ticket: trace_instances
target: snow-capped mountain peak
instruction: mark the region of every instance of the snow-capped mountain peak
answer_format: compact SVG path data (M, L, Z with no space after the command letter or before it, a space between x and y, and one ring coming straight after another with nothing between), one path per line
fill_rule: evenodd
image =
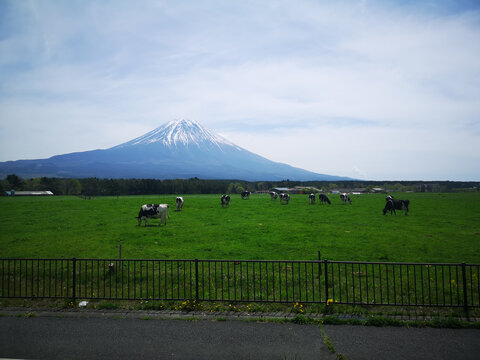
M239 179L254 181L293 179L302 181L313 180L347 180L344 178L314 173L270 160L237 146L216 133L205 128L194 120L174 120L132 140L111 148L59 155L46 159L0 162L0 177L14 174L24 177L58 177L81 178L89 177L104 178L170 179L183 179L196 177L206 179Z
M198 146L204 143L210 143L220 147L223 145L237 146L221 136L207 129L197 122L193 120L182 119L180 120L173 120L139 137L118 146L119 147L151 144L156 143L160 143L168 147L182 145L186 146L194 144Z

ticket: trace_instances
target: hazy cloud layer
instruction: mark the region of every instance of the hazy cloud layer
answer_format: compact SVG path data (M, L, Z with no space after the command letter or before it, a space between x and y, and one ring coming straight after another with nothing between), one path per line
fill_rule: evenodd
M271 159L321 173L379 180L480 180L480 8L475 1L279 1L67 1L27 1L1 1L0 6L0 161L45 157L71 152L110 147L131 139L175 118L190 118L223 135L238 145Z

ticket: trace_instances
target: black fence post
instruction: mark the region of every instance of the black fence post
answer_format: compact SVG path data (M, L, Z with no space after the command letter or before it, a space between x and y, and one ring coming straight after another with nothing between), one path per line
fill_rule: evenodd
M328 304L329 291L328 290L328 261L326 258L324 261L324 271L325 277L324 275L325 283L325 303Z
M321 278L322 272L322 268L320 255L320 251L318 251L318 283L319 297L319 301L317 302L321 303L322 302L321 295L321 286L322 276Z
M195 258L195 299L198 303L199 297L199 281L198 266L198 262L199 262L198 258Z
M322 251L318 250L318 259L320 263L321 260L321 252ZM320 265L319 268L320 272L319 270L320 275L322 274L322 270Z
M75 302L76 296L76 260L75 256L72 260L73 262L72 266L73 268L72 272L73 272L72 284L73 288L72 295L72 301Z
M465 313L467 316L468 318L468 309L469 311L468 304L467 288L466 277L466 265L464 261L461 265L462 265L462 273L463 291L463 295L464 309Z

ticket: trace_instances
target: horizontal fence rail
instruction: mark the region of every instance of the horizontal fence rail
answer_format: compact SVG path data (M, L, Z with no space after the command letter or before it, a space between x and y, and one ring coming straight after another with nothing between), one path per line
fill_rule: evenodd
M303 261L251 260L161 260L75 259L0 259L0 298L34 298L110 300L183 300L239 302L332 303L359 305L427 306L444 307L480 307L480 264L436 264L334 261L322 260Z

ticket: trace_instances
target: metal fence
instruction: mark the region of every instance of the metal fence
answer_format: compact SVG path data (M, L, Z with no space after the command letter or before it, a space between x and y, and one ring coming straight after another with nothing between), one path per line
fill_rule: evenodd
M378 305L454 307L480 307L480 264L450 264L354 262L319 260L306 261L216 260L154 260L92 259L0 259L0 298L41 298L131 300L185 300L243 302L326 303Z

